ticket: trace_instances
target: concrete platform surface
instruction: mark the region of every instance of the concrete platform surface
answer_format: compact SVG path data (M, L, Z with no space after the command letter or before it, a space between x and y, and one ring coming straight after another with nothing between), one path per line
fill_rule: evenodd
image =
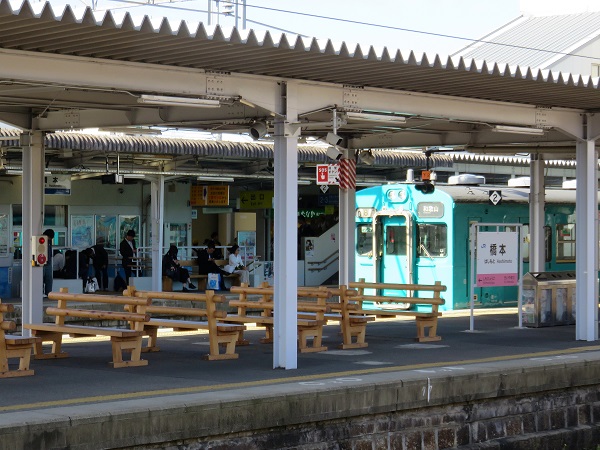
M338 350L337 346L341 341L338 325L327 325L323 344L330 348L327 352L298 354L298 368L293 370L273 369L273 345L259 343L264 331L258 329L245 332L252 345L238 347L239 360L207 361L200 358L208 349L207 335L203 333L164 333L159 336L160 352L144 354L150 365L144 367L113 369L108 365L111 355L110 342L100 339L72 339L63 347L71 356L65 359L32 361L35 376L0 380L0 435L16 427L46 424L57 421L89 418L109 414L158 410L193 404L223 403L228 401L326 392L333 389L383 385L392 382L430 379L513 371L518 374L552 367L600 361L600 345L596 342L575 341L575 326L562 326L543 328L517 328L516 309L478 311L475 320L475 332L469 332L469 314L462 312L446 313L440 320L438 332L442 341L424 344L415 343L416 326L413 320L386 319L369 324L367 330L368 348L357 350ZM469 391L477 392L477 384L468 387Z

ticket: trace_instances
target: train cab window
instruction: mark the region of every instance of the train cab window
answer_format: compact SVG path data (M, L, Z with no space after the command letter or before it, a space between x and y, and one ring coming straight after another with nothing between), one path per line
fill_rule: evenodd
M387 226L385 234L385 253L388 255L407 255L407 226Z
M362 224L357 227L357 251L358 255L365 256L372 256L373 248L373 226L370 224Z
M447 224L419 224L417 230L417 240L418 244L417 253L417 257L423 257L430 258L447 256Z
M524 262L528 263L530 258L530 237L529 224L523 224L523 239L522 254ZM551 227L547 226L544 226L544 236L545 246L544 250L545 258L545 262L550 262L552 258L552 238Z
M556 224L557 239L556 244L557 245L556 258L557 262L575 262L575 247L576 243L575 238L575 224Z

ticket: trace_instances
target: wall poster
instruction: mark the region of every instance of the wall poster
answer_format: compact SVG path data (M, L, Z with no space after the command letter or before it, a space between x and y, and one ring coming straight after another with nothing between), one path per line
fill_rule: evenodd
M120 241L117 241L117 216L103 215L95 215L95 243L103 243L106 248L116 248Z
M139 247L141 244L140 220L140 216L136 215L119 215L119 234L118 239L119 243L124 239L127 232L132 229L136 233L135 237L136 245Z
M94 215L71 215L71 247L76 248L88 248L94 245Z
M7 255L9 250L9 242L10 238L9 229L9 214L0 214L0 255Z

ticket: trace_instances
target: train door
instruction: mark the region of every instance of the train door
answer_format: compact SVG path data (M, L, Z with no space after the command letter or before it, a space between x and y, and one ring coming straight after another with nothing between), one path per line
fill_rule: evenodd
M376 278L379 283L392 283L409 284L413 283L414 259L414 245L415 239L413 226L410 213L406 212L392 215L379 215L375 217L376 239L376 245L378 261L376 267L377 274ZM393 291L385 293L391 295L406 295L404 292Z

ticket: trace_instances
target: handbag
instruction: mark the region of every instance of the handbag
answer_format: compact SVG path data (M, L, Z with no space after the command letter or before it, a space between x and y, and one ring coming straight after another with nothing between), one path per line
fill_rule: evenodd
M176 279L177 277L177 269L175 266L171 266L171 267L167 269L166 274L167 277L172 279Z
M97 291L98 289L98 284L96 279L91 277L87 279L86 284L84 290L85 293L93 293Z
M220 282L220 274L216 273L209 273L207 276L207 289L212 290L219 290Z

